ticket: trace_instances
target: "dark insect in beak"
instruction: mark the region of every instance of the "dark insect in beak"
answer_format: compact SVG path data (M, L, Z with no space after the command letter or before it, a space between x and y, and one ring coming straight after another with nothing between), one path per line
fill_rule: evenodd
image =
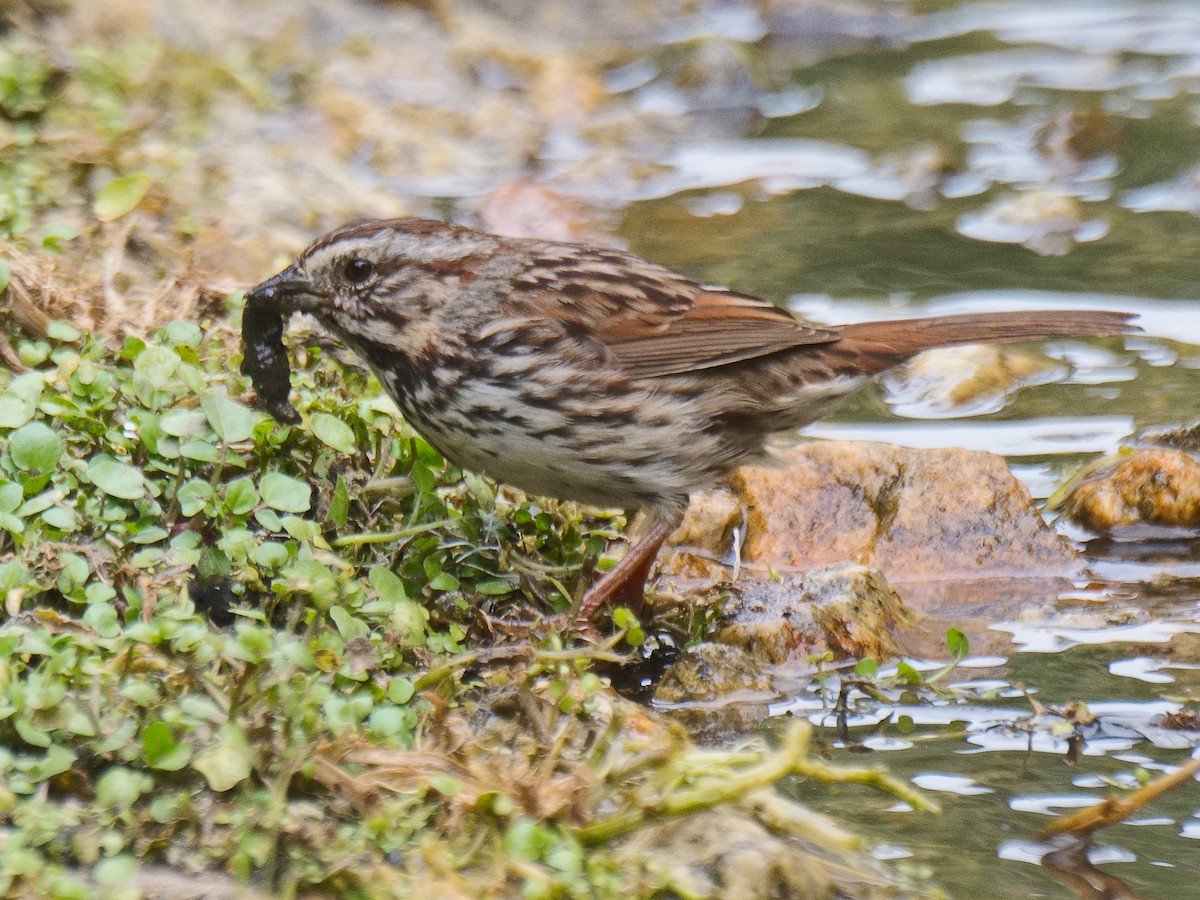
M278 421L290 424L299 423L300 416L290 401L290 367L282 337L286 319L297 309L298 301L308 293L308 283L290 267L247 292L242 323L243 360L240 369L251 381L264 408Z

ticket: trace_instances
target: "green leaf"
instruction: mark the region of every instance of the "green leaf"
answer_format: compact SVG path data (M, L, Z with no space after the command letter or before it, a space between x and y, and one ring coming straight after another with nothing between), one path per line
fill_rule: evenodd
M946 637L946 645L956 662L960 661L968 655L970 651L970 645L969 640L963 631L956 627L951 627L947 630Z
M157 525L148 525L138 529L128 537L133 544L150 544L159 542L169 537L170 533L167 529Z
M206 439L197 439L188 441L179 447L180 455L185 458L201 462L216 462L219 454L216 447Z
M159 426L165 434L183 438L192 438L204 432L205 415L200 411L192 409L176 409L165 413L159 421Z
M15 509L16 513L22 517L27 517L36 515L51 507L65 496L66 491L52 489L45 491L30 498ZM0 509L6 509L11 511L14 507L7 507L4 502L6 497L14 497L18 502L23 494L19 485L7 485L0 489ZM13 494L6 493L6 489L10 487L17 488L17 492Z
M282 522L278 514L271 510L264 507L254 511L254 518L256 522L269 532L278 533L283 530Z
M329 615L334 622L342 638L348 641L357 638L369 636L370 630L366 623L354 617L351 613L341 606L332 606L329 610Z
M80 231L72 226L64 223L51 225L45 230L41 242L43 248L55 253L62 253L63 249L61 245L63 241L69 241L79 236Z
M175 739L169 727L163 721L154 721L145 726L141 731L140 738L146 763L153 768L165 771L178 771L186 765L191 756L191 751L188 746L179 744Z
M66 343L72 343L78 341L83 334L72 325L65 321L56 319L51 321L47 324L46 331L46 335L55 340Z
M471 585L471 589L476 592L488 596L502 596L511 593L519 587L516 577L511 578L501 578L483 581Z
M9 436L9 454L13 462L19 469L44 473L53 470L57 464L63 449L62 442L53 429L41 422L31 422L20 427Z
M429 786L445 797L452 797L458 795L462 790L462 782L452 776L444 774L435 774L426 779Z
M420 646L426 639L426 631L429 619L429 611L421 605L409 600L397 601L388 616L388 620L394 631L397 645L403 647Z
M864 678L875 678L878 668L876 660L870 657L864 657L857 662L854 668L855 675Z
M84 585L89 577L90 572L87 560L80 554L68 551L60 554L59 561L61 566L56 585L59 591L65 595L69 595Z
M640 646L646 636L639 620L628 607L618 607L613 612L613 623L618 627L627 631L625 641L631 646Z
M99 191L93 203L93 213L102 221L112 221L125 215L134 209L144 198L151 185L150 178L142 173L125 176L119 176L112 179Z
M13 377L6 386L5 392L35 403L42 397L45 390L46 382L43 373L36 371L31 371Z
M311 417L310 426L314 434L324 443L334 449L347 454L355 452L356 446L353 430L343 421L328 413L316 413Z
M42 521L54 528L68 532L78 530L79 523L75 514L71 509L62 507L54 507L47 510L41 514Z
M6 392L0 395L0 427L17 428L27 423L33 416L36 408L33 402Z
M223 500L225 505L232 513L240 515L249 512L258 502L258 495L252 480L247 477L234 480L224 487L224 495Z
M131 808L145 790L151 787L151 781L147 776L132 769L120 766L112 766L97 780L95 800L101 805L123 813Z
M442 572L430 579L429 586L431 590L442 591L455 591L459 589L460 585L459 580L449 573Z
M406 704L411 700L415 693L415 688L412 682L408 679L402 676L398 676L391 679L388 685L387 692L388 699L394 703L401 704Z
M417 463L413 467L410 473L410 477L414 485L423 493L432 493L436 486L436 482L435 477L431 469L423 463Z
M165 328L166 336L172 343L193 348L198 347L203 337L203 332L200 327L193 322L178 319L168 322Z
M232 723L221 726L218 742L195 756L192 767L204 776L212 790L222 792L229 790L250 776L252 770L253 756L251 748L242 730Z
M349 510L349 497L348 490L344 476L338 475L333 494L331 499L329 513L330 518L339 528L343 528L347 525Z
M136 859L130 854L122 854L103 859L96 863L93 869L93 876L97 885L104 888L114 888L129 884L135 877L138 867Z
M189 517L197 514L204 508L213 494L212 486L207 482L199 479L191 479L180 486L176 496L182 514Z
M405 732L408 716L412 714L405 710L388 705L378 707L371 712L368 718L368 726L378 734L388 737L395 737Z
M255 422L254 414L246 407L220 394L209 393L201 398L201 406L213 430L222 441L229 443L244 441L251 436Z
M23 511L22 514L27 514L24 510L30 503L22 504L23 492L21 485L11 482L0 484L0 511L11 513L21 506Z
M30 774L35 780L45 780L67 771L72 768L77 758L74 752L60 745L55 745L48 748L44 757L33 768Z
M262 475L259 488L263 501L270 507L279 511L298 513L308 511L311 504L311 487L298 479L276 472L272 472Z
M318 561L310 559L299 559L294 562L281 574L281 578L290 590L307 593L322 607L327 607L339 598L339 582L332 572Z
M257 565L270 568L275 568L287 562L289 555L287 547L282 543L275 541L264 541L255 550L253 556Z
M906 661L901 660L897 664L897 677L902 680L910 684L921 684L923 681L921 674Z
M368 579L377 592L381 599L391 602L402 602L407 600L407 594L402 580L389 569L383 566L375 566L368 572Z
M142 498L146 492L146 484L142 473L134 466L120 462L108 456L98 455L88 464L88 478L97 487L108 495L122 499L133 500Z
M436 555L428 555L422 561L424 570L428 579L428 584L431 589L441 591L452 591L459 589L459 582L454 576L442 570L442 560Z

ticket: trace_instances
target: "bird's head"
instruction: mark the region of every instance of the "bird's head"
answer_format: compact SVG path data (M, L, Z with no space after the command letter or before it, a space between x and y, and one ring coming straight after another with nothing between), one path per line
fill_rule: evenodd
M403 353L429 329L436 309L443 306L476 275L476 268L497 247L495 237L435 220L407 218L357 222L335 230L314 241L292 264L247 292L243 318L243 373L249 376L270 411L284 422L298 418L287 397L289 370L282 338L284 323L293 312L311 313L362 351L377 345L390 352Z
M335 321L342 317L363 319L384 311L380 308L405 296L404 284L413 280L414 274L430 267L445 268L453 259L478 258L479 243L490 236L434 220L408 218L364 221L344 226L317 239L287 268L251 289L246 296L247 305L277 309L280 313L307 312Z

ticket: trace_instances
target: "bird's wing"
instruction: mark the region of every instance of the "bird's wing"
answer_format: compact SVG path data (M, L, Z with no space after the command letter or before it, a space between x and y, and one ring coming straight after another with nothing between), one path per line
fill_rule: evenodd
M593 339L603 346L609 359L628 377L650 377L687 373L761 357L799 346L829 343L838 339L838 331L801 320L761 299L705 285L622 251L563 245L560 255L553 252L559 245L549 245L527 270L513 279L537 314L556 320L571 335Z

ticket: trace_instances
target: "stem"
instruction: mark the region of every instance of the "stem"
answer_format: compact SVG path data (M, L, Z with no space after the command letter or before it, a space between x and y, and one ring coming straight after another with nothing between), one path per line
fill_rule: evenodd
M807 722L797 720L787 733L779 752L746 769L724 774L701 786L671 794L652 804L618 813L577 829L576 836L585 844L603 843L628 833L651 819L678 815L736 800L755 790L771 785L786 775L793 774L833 783L861 783L894 795L919 810L937 812L938 808L910 787L878 769L838 769L806 758L812 729Z
M332 546L337 548L349 546L392 542L403 538L452 525L458 520L454 519L444 519L438 521L411 526L394 531L347 535L333 541Z
M1109 797L1098 803L1059 818L1041 830L1038 837L1043 840L1063 832L1086 834L1096 829L1122 821L1135 811L1167 791L1192 778L1200 768L1200 758L1193 758L1174 771L1158 778L1124 796Z

